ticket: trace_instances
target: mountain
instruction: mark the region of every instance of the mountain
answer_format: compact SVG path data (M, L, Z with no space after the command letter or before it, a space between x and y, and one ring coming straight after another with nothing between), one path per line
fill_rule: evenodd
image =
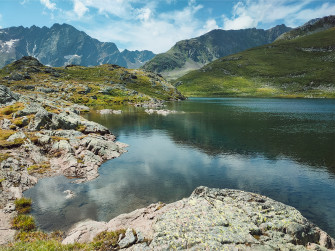
M130 51L126 49L127 50L122 51L121 53L122 57L126 60L127 66L129 68L133 69L141 67L143 64L153 58L156 55L152 52L147 50L141 51L135 50L137 51Z
M307 35L316 33L330 28L335 26L335 17L334 15L332 16L328 16L321 18L313 19L303 25L281 35L276 39L276 41L283 40L289 40L293 39Z
M258 29L228 30L213 30L199 37L178 42L167 52L157 55L143 66L143 69L159 73L168 78L173 79L181 76L192 70L197 69L216 59L254 47L270 43L283 33L292 29L283 25L279 25L269 30Z
M176 85L181 92L185 95L192 96L238 96L281 97L324 97L335 98L335 26L327 30L289 40L280 40L268 45L255 48L219 59L209 64L198 70L189 73L177 80Z
M23 26L0 29L0 68L24 56L32 56L38 58L41 63L56 67L64 66L70 64L76 64L84 66L91 66L103 64L116 64L125 67L138 67L142 65L147 61L153 58L154 54L149 51L132 51L120 52L115 44L111 42L101 42L89 36L84 32L78 30L72 26L67 24L55 24L50 28L33 26L29 28L21 27Z

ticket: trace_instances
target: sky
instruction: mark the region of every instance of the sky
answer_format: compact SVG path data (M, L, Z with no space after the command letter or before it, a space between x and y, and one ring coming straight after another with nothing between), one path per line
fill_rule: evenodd
M45 26L50 27L55 23L67 23L85 32L92 37L104 42L114 42L120 50L126 49L133 50L150 50L156 53L165 52L180 40L196 37L214 29L223 29L228 30L232 29L257 28L268 29L279 24L284 24L290 27L297 27L314 18L335 14L335 0L329 0L197 0L0 0L0 27L4 28L21 25L27 27L34 25L41 27Z

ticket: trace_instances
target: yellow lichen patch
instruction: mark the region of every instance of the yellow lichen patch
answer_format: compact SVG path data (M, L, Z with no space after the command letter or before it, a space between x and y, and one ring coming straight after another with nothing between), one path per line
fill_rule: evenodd
M56 136L51 136L52 140L57 141L64 140L69 141L69 138L62 137Z
M8 159L11 155L8 153L0 153L0 163L5 160Z
M6 130L0 129L0 141L5 140L6 140L17 131L11 130Z
M50 170L50 163L41 163L43 164L38 164L32 165L27 168L28 173L31 174L37 173L39 174L43 174Z

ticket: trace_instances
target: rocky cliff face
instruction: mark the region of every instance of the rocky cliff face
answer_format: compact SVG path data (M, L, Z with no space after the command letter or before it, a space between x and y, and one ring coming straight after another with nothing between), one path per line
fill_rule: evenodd
M296 28L279 36L276 40L276 41L283 40L290 40L312 34L322 31L327 30L335 26L335 16L328 16L321 18L313 19L309 21L303 25Z
M55 24L50 28L45 27L41 28L34 26L29 28L19 27L13 27L4 29L0 29L0 68L24 56L33 56L39 59L43 64L53 66L64 66L70 64L76 64L84 66L91 66L109 63L131 68L138 67L142 65L155 55L149 51L135 51L121 54L116 45L111 42L102 42L92 38L85 33L74 28L73 26L65 24Z
M281 34L290 30L292 28L289 28L284 25L280 25L268 30L258 29L228 30L213 30L199 37L178 42L168 52L157 55L143 66L144 69L159 73L170 78L175 78L182 75L191 70L199 69L206 64L213 61L218 58L232 54L254 47L270 43L274 41Z
M119 241L119 247L131 250L169 250L173 249L184 250L308 250L326 250L335 248L335 241L326 233L303 217L296 209L261 195L242 191L227 189L212 189L205 187L197 187L190 197L170 204L153 204L146 208L137 210L131 213L118 216L107 223L90 221L82 222L72 229L64 240L63 244L78 242L82 243L92 241L94 236L103 231L114 231L121 228L133 229L133 231L127 231L125 237Z

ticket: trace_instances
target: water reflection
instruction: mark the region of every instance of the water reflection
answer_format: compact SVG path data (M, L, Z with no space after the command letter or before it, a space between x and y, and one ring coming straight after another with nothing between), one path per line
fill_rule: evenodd
M170 115L166 117L155 115L149 116L143 112L130 112L119 115L101 116L95 113L88 114L89 118L106 125L116 133L121 141L130 145L129 152L117 159L104 163L100 170L100 177L88 183L77 185L62 177L51 178L42 180L34 188L27 191L25 195L33 198L33 213L42 229L66 229L74 223L87 218L106 221L122 213L131 211L157 201L170 202L189 196L195 187L201 185L224 188L233 188L260 193L298 208L305 216L335 236L335 195L334 166L335 133L334 126L335 102L325 100L324 106L317 102L315 106L307 100L275 100L270 105L263 100L236 99L218 100L199 100L171 104L171 109L184 110L185 114ZM78 195L70 200L66 200L63 191L68 189L72 190Z

